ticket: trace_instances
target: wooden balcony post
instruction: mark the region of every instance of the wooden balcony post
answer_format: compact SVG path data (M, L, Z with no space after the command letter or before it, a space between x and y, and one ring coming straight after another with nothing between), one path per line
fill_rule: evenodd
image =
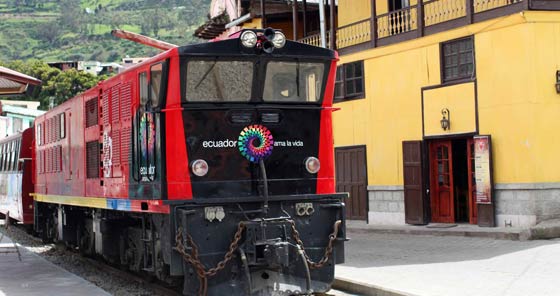
M336 21L337 16L336 14L337 10L336 8L336 4L335 0L330 0L329 5L330 3L330 29L329 33L330 41L330 49L335 50L336 48L336 28L337 30Z
M377 25L376 6L376 0L371 0L371 15L370 19L371 35L370 33L371 41L371 47L376 47L377 45Z
M418 0L417 7L417 36L420 37L424 36L424 11L423 0Z
M468 24L472 24L473 23L474 9L474 1L472 0L466 0L466 15Z
M293 8L293 40L296 41L297 39L298 34L297 33L298 26L298 7L297 0L293 0L293 4L292 2Z
M265 4L265 0L260 0L261 10L261 25L262 29L266 28L266 17Z
M307 21L306 17L307 11L307 5L306 1L308 0L303 0L303 21L303 37L304 39L307 35Z

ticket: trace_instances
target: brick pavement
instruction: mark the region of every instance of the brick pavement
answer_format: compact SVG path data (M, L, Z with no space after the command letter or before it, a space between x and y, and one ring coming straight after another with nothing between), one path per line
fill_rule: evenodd
M556 282L560 275L560 240L521 241L499 240L484 238L376 233L356 232L349 230L348 236L352 240L347 244L346 253L347 263L337 266L336 273L337 278L379 287L383 290L397 292L396 294L386 293L382 295L478 295L560 295L560 285Z

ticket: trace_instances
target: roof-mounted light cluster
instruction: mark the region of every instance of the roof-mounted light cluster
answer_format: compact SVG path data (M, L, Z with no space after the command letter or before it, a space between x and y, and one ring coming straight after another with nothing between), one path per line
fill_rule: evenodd
M241 42L244 47L251 48L255 48L263 51L266 53L272 53L275 48L283 48L286 42L286 38L284 34L271 28L268 28L263 31L256 31L248 30L243 32L240 37Z

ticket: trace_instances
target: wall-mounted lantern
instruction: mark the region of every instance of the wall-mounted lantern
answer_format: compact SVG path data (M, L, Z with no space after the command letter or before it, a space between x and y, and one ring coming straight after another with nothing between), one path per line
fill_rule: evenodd
M441 111L442 116L443 116L441 120L440 121L441 127L444 131L450 129L450 112L447 108L443 108Z
M556 84L555 82L556 91L559 95L560 93L560 71L556 71Z

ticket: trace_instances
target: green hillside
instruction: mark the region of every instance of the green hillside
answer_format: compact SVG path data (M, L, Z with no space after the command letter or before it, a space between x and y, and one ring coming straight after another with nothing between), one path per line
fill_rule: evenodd
M171 43L183 45L202 41L192 36L195 29L205 21L211 0L83 0L0 0L0 61L38 59L45 61L80 60L119 61L125 56L150 56L160 52L155 49L111 36L110 32L114 27L139 33Z

